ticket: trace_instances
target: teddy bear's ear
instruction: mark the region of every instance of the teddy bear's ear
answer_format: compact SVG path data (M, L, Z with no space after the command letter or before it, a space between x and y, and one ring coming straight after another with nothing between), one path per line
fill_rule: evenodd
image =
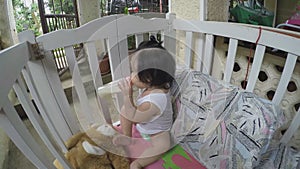
M78 133L74 135L70 138L68 138L70 139L66 141L65 144L67 148L67 149L71 149L72 148L77 144L80 139L81 141L81 138L86 136L86 134L82 132L81 132L79 133Z
M106 136L112 136L117 132L109 125L106 124L99 126L96 130L102 134Z
M106 152L102 149L99 147L91 145L88 141L84 141L82 144L82 145L84 149L88 154L99 155L104 155Z

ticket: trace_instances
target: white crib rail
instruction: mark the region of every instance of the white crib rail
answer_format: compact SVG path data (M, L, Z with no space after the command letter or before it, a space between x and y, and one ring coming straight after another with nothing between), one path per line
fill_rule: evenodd
M26 78L28 71L28 62L32 57L31 44L24 42L3 51L1 51L1 61L0 65L1 70L0 77L2 79L0 82L1 87L0 114L0 125L15 144L37 168L54 168L51 162L45 154L40 148L40 145L34 138L22 121L14 107L14 103L8 99L8 94L13 88L19 99L21 104L35 129L51 152L53 153L55 157L61 161L63 166L70 168L63 157L60 149L64 147L57 148L56 144L62 139L58 138L55 143L45 126L45 122L43 122L32 102L30 96L27 91L26 84L28 88L31 85ZM24 78L27 83L24 83Z
M45 57L41 59L34 59L30 44L22 43L0 53L0 76L1 80L0 99L0 124L23 153L39 168L54 168L38 148L38 144L23 124L7 97L9 90L14 89L33 126L54 157L58 159L65 168L71 168L62 155L66 150L64 143L71 135L81 130L72 112L54 64L53 57L50 51L59 48L64 48L74 84L74 90L79 100L80 109L85 113L88 122L93 123L98 122L99 111L92 108L84 85L85 81L79 69L79 64L76 58L73 45L82 44L86 53L89 64L94 90L103 84L102 78L98 68L98 47L97 42L101 42L100 48L109 54L112 79L115 80L130 75L127 38L134 35L136 45L143 41L146 34L161 35L165 47L176 57L180 56L178 42L183 43L177 36L176 32L184 32L185 36L183 42L185 46L183 54L185 63L191 69L196 60L192 57L198 56L195 68L207 74L212 74L212 69L217 65L213 65L215 57L214 48L216 36L229 38L227 59L222 79L226 82L230 82L239 42L244 41L256 43L261 28L238 24L202 21L191 21L176 19L174 15L169 15L167 19L143 19L139 17L123 15L115 15L95 20L80 27L72 30L61 30L40 36L36 39L26 39L40 45ZM295 65L300 54L300 39L271 29L262 28L260 37L258 41L248 79L246 90L253 92L267 47L279 49L289 53L276 91L272 102L279 106L285 95L287 86L294 70ZM286 144L295 132L299 126L300 111L298 110L290 127L281 141ZM102 98L98 96L99 109L104 115L106 122L111 123L110 113ZM32 104L31 99L35 102L36 106ZM26 88L31 92L27 94Z
M214 56L212 48L214 48L214 40L213 36L217 36L229 38L228 53L225 68L223 71L224 75L222 79L226 82L230 82L231 77L237 51L238 43L239 41L257 43L253 61L247 82L246 90L252 92L253 92L264 57L267 47L279 49L288 53L282 74L281 75L279 82L272 101L276 105L279 107L287 91L287 87L292 75L295 70L297 59L300 60L300 43L299 34L265 27L253 26L230 23L194 21L190 21L178 19L175 19L173 23L173 29L183 31L186 33L186 46L191 49L186 49L185 56L186 65L191 65L192 56L190 53L191 50L198 51L198 55L204 54L204 58L200 62L203 65L196 65L201 68L202 72L207 74L211 74L211 66L213 66L213 58ZM295 133L299 127L300 110L298 109L291 124L286 133L282 136L281 143L287 144ZM197 33L204 34L206 37L204 42L205 44L203 49L202 45L196 47L192 45L193 39L196 36L191 36L192 33ZM199 60L198 60L197 64L199 64Z
M251 28L247 26L229 23L193 21L191 21L176 19L174 22L174 29L177 30L185 31L188 37L190 37L191 32L198 33L204 33L211 38L206 38L204 52L205 54L202 63L208 68L201 70L205 73L211 74L210 70L213 63L212 61L213 57L212 49L213 47L213 38L210 36L217 36L226 37L230 39L226 67L224 71L224 81L229 82L231 77L234 60L237 49L238 41L243 41L248 42L255 43L258 38L259 32L259 28ZM294 66L300 53L299 44L300 46L299 38L276 32L263 29L261 32L261 36L259 39L258 44L255 51L254 59L248 80L246 90L252 92L256 83L260 69L261 64L265 54L266 47L270 47L279 49L289 53L287 58L286 65L290 65L284 67L285 69L282 74L279 88L281 89L286 88L292 73L294 69ZM276 90L273 101L277 106L282 99L286 90ZM186 57L186 61L190 62L192 56L188 54L184 57ZM194 47L192 50L197 51ZM188 44L191 42L185 42ZM186 64L190 66L190 63Z

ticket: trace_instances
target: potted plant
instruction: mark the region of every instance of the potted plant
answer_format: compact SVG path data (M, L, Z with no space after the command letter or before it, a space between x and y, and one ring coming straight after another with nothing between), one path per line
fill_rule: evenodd
M101 75L105 75L109 73L110 73L110 69L109 58L107 51L105 54L101 54L105 56L101 57L99 57L103 59L99 59L99 67L101 74Z

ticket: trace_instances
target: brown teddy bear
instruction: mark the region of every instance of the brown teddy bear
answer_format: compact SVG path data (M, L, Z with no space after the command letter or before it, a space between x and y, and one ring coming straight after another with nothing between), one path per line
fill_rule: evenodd
M65 143L69 151L64 155L74 169L129 169L130 163L129 159L126 158L124 149L122 147L113 145L112 140L113 136L118 133L109 125L103 125L101 126L97 125L93 125L90 129L85 132L81 132L73 136ZM53 162L57 169L63 169L63 168L57 159ZM104 151L108 149L110 151Z

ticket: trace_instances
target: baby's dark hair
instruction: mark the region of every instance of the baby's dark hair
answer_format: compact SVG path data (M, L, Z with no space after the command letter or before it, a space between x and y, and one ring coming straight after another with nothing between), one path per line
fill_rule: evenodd
M161 45L163 43L157 41L154 36L150 36L150 41L145 41L140 44L137 50L134 54L134 55L136 59L138 76L141 82L142 82L149 85L149 86L154 87L165 89L170 89L174 80L176 65L175 61L172 55Z
M161 41L156 41L158 40L154 37L156 36L151 35L150 38L150 40L141 42L138 46L138 49L137 47L136 51L147 48L158 48L165 49L162 45L163 42Z

